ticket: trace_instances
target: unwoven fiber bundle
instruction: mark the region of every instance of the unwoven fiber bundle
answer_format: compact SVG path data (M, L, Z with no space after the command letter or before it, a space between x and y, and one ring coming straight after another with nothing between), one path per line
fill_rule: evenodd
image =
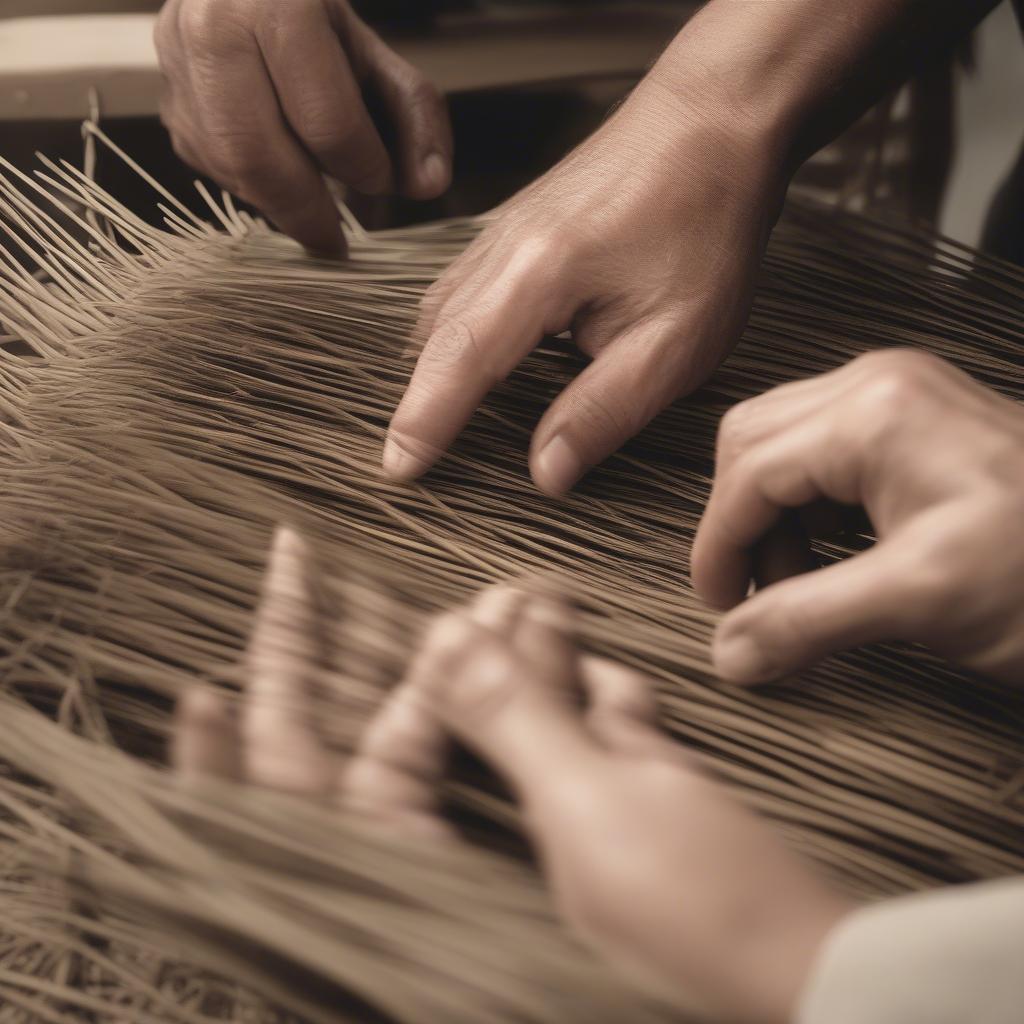
M751 693L717 685L707 660L714 619L688 585L688 548L709 490L716 425L729 404L778 383L831 369L870 347L907 344L941 354L1006 395L1024 396L1024 274L926 234L792 202L774 235L750 326L738 350L701 393L675 406L568 498L554 502L531 487L524 458L531 424L580 364L567 342L551 339L496 391L447 459L420 484L395 486L377 471L384 429L412 368L406 349L420 294L480 229L472 219L366 234L352 223L350 260L320 263L230 203L210 197L210 224L153 185L166 227L151 228L73 167L47 165L31 179L8 166L0 184L0 335L0 524L0 1022L197 1023L209 1021L638 1022L675 1019L621 987L562 931L521 841L507 796L475 763L461 764L445 796L470 839L451 849L401 843L325 806L226 784L184 788L164 766L175 696L197 682L234 693L272 528L296 523L318 553L332 660L322 667L316 714L332 744L346 750L399 672L424 620L492 581L545 573L574 595L584 647L645 670L658 681L664 725L852 892L869 897L1024 871L1024 705L1021 695L954 672L920 649L887 646L847 654L771 691ZM828 543L823 559L847 553Z

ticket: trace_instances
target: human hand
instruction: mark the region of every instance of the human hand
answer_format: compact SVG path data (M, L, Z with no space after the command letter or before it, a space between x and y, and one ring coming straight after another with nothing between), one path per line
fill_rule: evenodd
M693 547L692 572L697 591L714 606L732 610L720 623L714 645L714 662L722 678L743 683L765 682L806 666L834 652L870 642L895 639L926 644L955 662L1009 682L1024 682L1024 547L1018 535L1024 519L1024 410L935 357L906 349L874 352L819 378L783 386L733 408L721 424L715 485ZM879 540L873 548L836 565L775 583L744 601L752 576L752 551L785 511L823 500L865 508Z
M407 683L447 730L494 767L512 786L559 911L571 930L626 977L684 1009L712 1019L765 1024L790 1020L824 937L850 907L762 821L711 780L694 758L660 732L650 679L609 661L580 655L570 638L571 615L562 602L503 587L485 591L465 612L444 617L435 624L411 666Z
M468 609L437 620L400 684L364 736L356 755L347 765L326 756L307 704L312 605L304 584L302 541L286 531L276 541L248 661L250 679L237 729L216 697L196 689L182 704L175 748L175 762L186 775L223 775L336 802L370 815L377 826L445 842L456 838L438 814L438 793L452 736L460 739L498 770L512 786L523 808L525 824L567 925L633 982L692 1011L738 1022L787 1021L822 939L848 907L766 825L714 784L688 755L659 732L649 680L608 661L580 656L570 638L570 613L563 603L505 587L484 591Z
M344 243L336 207L322 176L323 172L365 194L380 194L394 187L413 198L431 198L443 192L450 179L452 138L443 99L420 73L395 53L340 0L167 0L158 18L155 39L164 79L162 117L180 157L265 213L279 228L313 251L343 253ZM380 112L372 116L366 99L376 102Z
M318 727L314 693L317 670L326 660L321 641L321 612L317 602L309 550L304 540L291 528L281 526L275 534L252 634L244 659L245 683L236 715L218 692L197 686L185 693L179 704L170 757L178 774L187 785L205 778L237 781L322 801L363 814L385 829L431 839L449 838L453 834L438 814L438 785L445 768L446 739L435 718L425 712L408 686L397 687L363 737L350 760L330 751Z
M425 342L407 390L391 422L383 459L386 474L402 481L420 476L443 454L490 389L509 374L543 337L571 329L576 345L594 360L548 409L534 433L529 464L537 486L552 495L568 491L582 474L620 447L670 402L698 386L731 350L746 320L758 261L780 207L786 183L782 142L717 106L715 116L697 111L686 90L671 88L653 72L603 127L556 167L498 209L491 224L425 295L416 336Z

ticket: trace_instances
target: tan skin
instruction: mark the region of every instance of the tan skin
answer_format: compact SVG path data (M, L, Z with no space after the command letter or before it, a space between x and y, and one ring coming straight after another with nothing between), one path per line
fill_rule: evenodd
M325 174L360 192L373 195L396 191L413 198L428 199L446 190L450 179L452 143L446 108L436 89L421 73L396 54L340 0L166 0L156 25L155 40L164 81L161 115L180 157L260 209L283 231L314 251L341 255L345 244L334 200L324 180Z
M182 701L174 761L185 776L216 775L334 801L404 835L457 841L438 813L438 791L451 741L466 743L510 783L563 919L593 950L634 983L712 1019L765 1024L790 1020L825 938L852 908L764 822L718 786L693 757L658 731L651 681L614 663L580 654L572 640L572 612L558 599L504 586L485 591L463 610L441 617L428 632L401 683L367 730L352 761L343 764L327 754L316 733L309 695L312 667L319 659L308 550L293 530L281 530L275 540L247 663L249 683L238 722L219 698L199 688ZM842 646L895 635L932 644L955 660L1013 682L1024 678L1024 550L1004 543L1024 518L1024 409L989 392L947 364L919 353L895 351L867 356L823 377L779 388L739 406L722 425L717 482L693 552L697 586L716 604L737 605L721 625L714 656L724 675L749 683L812 660ZM865 505L879 529L879 546L842 564L773 585L744 602L754 547L781 511L824 498ZM747 638L772 672L739 671L728 647L738 636Z
M692 569L695 588L711 604L730 611L717 629L714 661L722 678L742 683L765 682L808 666L836 651L887 639L925 644L959 664L1010 683L1024 683L1024 544L1019 543L1024 514L1024 407L999 396L936 357L907 349L871 353L819 378L783 386L733 408L720 429L714 488L693 546ZM786 510L799 510L823 501L865 509L879 541L866 552L831 567L774 584L747 599L755 547Z
M566 922L617 968L688 1008L737 1022L788 1020L824 937L850 908L766 824L737 804L656 729L649 682L615 665L582 657L572 644L569 611L558 602L508 590L493 591L438 623L352 762L341 766L326 755L303 708L311 624L301 540L278 537L250 659L250 687L239 727L211 694L197 691L183 701L176 758L183 773L227 776L336 800L394 826L453 840L436 813L436 786L451 737L468 744L509 779ZM422 353L385 448L385 471L402 480L424 473L456 436L487 391L523 358L544 333L568 329L593 362L546 413L533 439L530 468L539 487L559 495L670 402L694 387L725 357L743 326L757 264L795 163L875 94L843 87L859 61L904 31L921 4L888 0L788 0L764 4L716 0L684 31L621 110L572 156L500 209L477 243L430 291L421 320ZM1024 674L1020 559L1005 544L1022 522L1021 409L984 391L947 367L904 355L877 359L744 403L723 428L718 479L694 552L695 585L711 602L729 608L714 649L721 675L741 682L761 682L849 645L892 636L931 643L954 659L1011 680ZM357 85L384 79L394 64L343 3L307 2L299 38L266 0L171 0L162 14L158 42L168 81L165 117L182 155L243 195L310 248L340 251L343 243L321 172L373 193L402 182L411 195L443 189L448 171L433 180L419 154L447 153L441 115L405 122L402 89L392 91L401 152L384 154ZM752 549L781 511L822 497L866 506L882 538L877 548L835 568L778 584L745 601ZM915 28L919 45L944 40L992 4L948 3ZM884 440L859 437L865 407L883 411ZM282 63L285 54L320 53L296 71ZM582 712L567 697L578 687L589 699ZM345 116L340 134L332 121L338 95Z
M731 351L746 321L759 262L795 167L912 68L920 55L942 51L993 6L993 0L952 0L941 5L921 0L712 0L679 34L635 91L601 128L551 171L500 207L481 236L427 293L420 325L421 354L406 393L392 420L383 455L384 472L400 481L419 477L443 454L490 389L516 366L545 335L567 331L592 361L551 405L534 430L529 467L539 489L560 496L670 403L698 387Z
M930 53L941 54L992 7L997 0L712 0L681 31L630 97L598 131L549 172L495 211L481 236L426 294L419 326L420 358L390 427L383 454L383 471L397 481L418 478L440 458L493 386L509 374L546 334L568 331L592 361L552 404L536 427L530 449L530 469L538 488L558 496L640 430L663 407L697 387L728 355L745 325L759 262L794 169ZM370 194L394 189L423 198L442 192L449 180L451 144L447 118L435 90L358 19L344 0L167 0L155 37L165 78L164 119L181 156L251 201L309 248L342 252L343 239L323 173Z
M438 813L438 788L452 741L464 742L495 768L512 786L557 904L568 926L630 981L687 1009L739 1024L780 1024L789 1019L817 950L850 903L833 890L763 822L714 783L691 757L660 733L649 679L609 662L580 655L571 638L571 611L560 601L507 587L488 589L467 607L435 621L401 682L366 732L349 763L326 755L311 713L308 666L315 644L308 584L308 553L300 538L284 529L275 541L248 659L249 683L237 723L220 698L199 688L186 696L180 709L173 759L186 779L206 775L243 780L321 799L366 815L374 826L419 839L458 841ZM586 696L583 710L572 698L577 689Z

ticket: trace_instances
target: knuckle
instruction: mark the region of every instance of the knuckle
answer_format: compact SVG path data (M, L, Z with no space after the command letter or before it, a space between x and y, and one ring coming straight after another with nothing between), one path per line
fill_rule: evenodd
M844 434L851 429L855 435L847 440L863 443L865 432L871 436L876 446L903 425L925 405L931 401L934 391L937 359L924 354L906 350L894 350L860 357L867 372L852 400L857 414L844 418Z
M179 133L177 117L176 106L168 90L165 88L162 93L159 104L159 117L161 122L172 137Z
M309 150L319 157L338 158L343 156L358 133L360 120L358 112L348 107L332 109L330 102L314 99L299 109L295 114L293 127Z
M294 34L295 23L308 24L306 17L311 13L326 14L322 0L289 0L289 3L268 3L253 9L252 15L258 23L261 35L272 37L287 38ZM328 21L325 16L324 23Z
M183 36L190 41L205 40L215 31L216 21L215 9L217 5L213 0L189 0L180 8L178 23Z
M533 231L516 240L516 249L512 266L518 265L522 267L524 273L539 276L547 276L553 268L557 269L563 266L567 260L568 246L565 240L552 232L545 231L541 232Z
M732 406L722 417L719 428L717 446L719 464L731 463L746 447L745 440L748 433L752 409L751 403L747 401Z
M193 0L181 9L179 25L182 38L188 48L194 52L215 56L229 56L235 54L249 43L250 29L246 19L221 0Z
M458 670L454 673L450 686L450 703L463 725L470 728L477 724L483 724L494 720L517 694L518 660L511 649L480 635L468 650Z
M421 301L421 305L436 305L446 293L448 289L446 281L446 276L442 276L431 283L424 291Z
M172 149L176 156L183 162L191 165L195 163L194 155L190 147L181 135L171 130L170 135Z
M424 642L425 649L437 653L456 654L471 643L475 635L472 625L465 615L455 612L449 612L437 617L429 627Z
M616 401L602 390L591 390L581 394L575 413L584 433L594 436L610 436L621 437L632 436L640 426L640 417L635 414L630 407Z
M423 315L434 316L440 313L453 287L447 274L434 281L424 292L420 300L419 307Z
M410 108L414 110L430 111L440 108L442 101L440 91L416 69L410 66L406 74L405 90Z
M275 184L277 177L269 166L255 137L239 135L227 138L221 137L210 153L210 165L214 175L226 188L247 200L260 204L272 203L287 192L280 184Z
M175 40L170 14L171 6L167 5L163 9L155 21L153 31L153 41L158 53L162 55L171 49Z
M490 380L495 374L492 356L481 342L479 328L470 317L460 316L441 325L431 338L424 352L424 362L427 369L443 374L472 366L475 371L481 372Z
M893 349L861 355L857 361L867 373L860 392L860 400L868 407L867 411L884 416L907 413L908 407L914 407L932 394L937 377L945 372L945 364L938 358L928 353L906 349Z
M869 351L858 356L854 362L877 372L885 373L889 372L914 374L923 373L931 374L946 366L944 360L925 350L903 347L892 347Z

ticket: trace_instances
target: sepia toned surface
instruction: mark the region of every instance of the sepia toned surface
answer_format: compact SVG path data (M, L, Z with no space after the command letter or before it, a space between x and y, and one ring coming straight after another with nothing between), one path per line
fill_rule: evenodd
M384 426L412 367L403 353L419 295L478 230L472 219L368 235L354 228L351 263L318 263L229 204L211 209L212 228L162 196L170 231L149 228L79 174L50 169L48 187L83 213L72 223L25 180L10 176L0 201L9 247L24 249L43 282L6 259L0 272L6 544L2 555L4 892L2 991L12 1007L41 1014L55 996L69 1012L102 1020L281 1020L269 1003L311 1020L663 1020L613 983L560 932L532 871L508 854L462 851L455 864L366 836L356 824L317 807L223 791L183 794L159 771L172 698L197 679L232 689L273 525L298 522L321 557L326 588L339 610L332 637L339 662L324 667L323 721L344 750L394 678L426 614L453 604L486 582L540 573L555 577L577 598L585 647L643 669L659 680L664 724L854 894L875 896L1021 872L1022 704L1016 696L949 671L919 649L883 648L846 655L766 695L719 688L705 659L714 618L688 589L687 549L709 487L716 422L731 402L788 379L823 371L872 346L905 344L942 354L1006 395L1021 396L1021 273L925 235L802 204L791 205L771 245L758 301L742 345L701 394L669 412L563 504L541 497L525 475L525 439L541 407L577 363L564 344L549 341L491 400L451 456L419 486L393 486L376 472ZM513 819L501 794L469 770L448 795L490 844L514 852Z

